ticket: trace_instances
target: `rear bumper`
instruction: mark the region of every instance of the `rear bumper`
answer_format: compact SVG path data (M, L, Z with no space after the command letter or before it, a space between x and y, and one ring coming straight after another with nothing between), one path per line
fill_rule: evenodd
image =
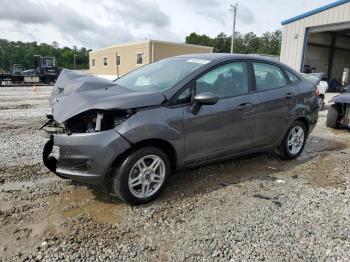
M130 144L113 129L107 131L94 133L74 134L71 135L63 134L52 135L47 143L45 144L43 152L43 161L46 167L60 177L67 178L84 183L102 185L105 181L106 174L113 161L130 147ZM50 155L55 145L59 148L59 155L58 159Z

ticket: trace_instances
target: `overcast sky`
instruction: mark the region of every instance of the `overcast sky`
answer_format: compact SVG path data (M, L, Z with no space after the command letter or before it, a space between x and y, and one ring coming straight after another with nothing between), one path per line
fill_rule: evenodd
M229 5L234 1L224 0L179 0L173 1L163 0L33 0L0 0L0 37L10 40L33 41L51 43L56 40L61 47L65 45L70 46L76 45L91 48L97 48L119 43L144 40L145 38L180 42L184 42L185 36L192 32L209 35L213 37L222 32L230 35L232 22L232 15L229 11ZM239 5L236 30L243 33L253 32L259 35L266 31L273 31L281 28L281 21L331 2L333 2L329 0L236 0Z

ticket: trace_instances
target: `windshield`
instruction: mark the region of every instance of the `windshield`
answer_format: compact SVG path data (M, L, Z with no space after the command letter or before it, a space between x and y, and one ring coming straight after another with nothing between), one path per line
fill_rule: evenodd
M55 59L50 57L45 57L47 58L42 58L42 65L45 67L54 67L55 65Z
M209 63L211 61L199 59L181 58L170 58L149 64L131 72L120 78L114 81L119 85L135 91L156 92L160 92L168 90L174 86L180 81L191 73L205 64Z

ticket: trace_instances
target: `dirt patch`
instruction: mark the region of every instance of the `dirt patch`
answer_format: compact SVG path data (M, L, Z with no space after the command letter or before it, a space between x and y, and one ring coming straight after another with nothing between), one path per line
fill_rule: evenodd
M51 173L46 170L43 170L41 164L37 164L33 165L15 166L0 167L0 181L2 181L2 183L9 182L14 182L27 181L34 180L40 178L41 178L45 175L49 175Z
M327 188L325 187L327 187L339 189L344 189L346 188L345 181L344 179L338 176L333 176L329 174L322 173L320 174L314 174L308 178L309 181L312 186L321 187Z
M81 241L91 238L97 238L102 240L106 235L106 230L110 227L118 224L124 221L128 207L122 204L106 193L73 183L66 185L64 190L62 190L57 194L48 195L43 198L34 198L30 200L25 200L20 203L18 201L8 200L3 201L0 210L0 222L2 226L0 230L3 242L2 250L0 250L0 256L10 256L16 254L16 250L20 249L22 254L26 254L47 239L77 239L77 233ZM44 191L46 187L50 187L49 182L41 185L39 191ZM114 238L110 234L109 239Z
M29 104L20 104L18 105L2 106L0 106L0 110L7 110L22 109L28 109L34 107L38 106L37 105Z
M322 153L310 163L309 163L306 171L301 177L305 178L308 184L315 187L329 188L333 188L342 190L346 190L346 181L343 176L346 175L341 173L342 164L335 160L336 156L330 154ZM345 151L341 154L347 154Z
M40 130L38 129L42 126L36 121L34 122L28 123L20 123L22 122L16 123L0 123L0 131L3 132L13 132L13 131L18 133L21 132L29 131L33 131Z

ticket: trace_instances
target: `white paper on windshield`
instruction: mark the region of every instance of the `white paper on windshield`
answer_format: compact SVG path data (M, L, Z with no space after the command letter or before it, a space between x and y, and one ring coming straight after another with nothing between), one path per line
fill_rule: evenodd
M191 58L193 59L188 59L186 62L192 63L203 64L203 65L208 63L210 62L209 60L199 59Z

